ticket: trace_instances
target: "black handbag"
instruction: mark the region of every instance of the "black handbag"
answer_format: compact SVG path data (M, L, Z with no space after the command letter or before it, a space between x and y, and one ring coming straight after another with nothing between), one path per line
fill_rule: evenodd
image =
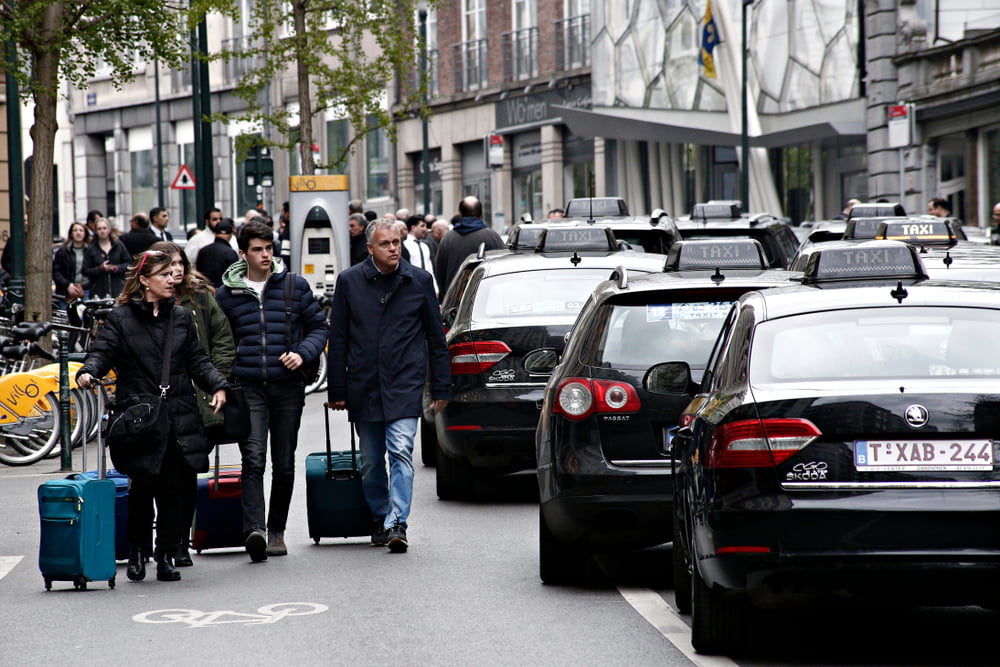
M164 339L164 351L158 395L152 394L137 394L128 398L123 402L118 402L109 410L106 437L109 448L147 448L156 443L169 432L169 418L166 395L170 387L169 375L174 324L174 314L171 310Z
M212 444L218 444L245 441L249 437L251 429L250 410L243 387L234 380L230 380L229 388L227 390L227 399L222 409L223 423L206 429L207 434Z

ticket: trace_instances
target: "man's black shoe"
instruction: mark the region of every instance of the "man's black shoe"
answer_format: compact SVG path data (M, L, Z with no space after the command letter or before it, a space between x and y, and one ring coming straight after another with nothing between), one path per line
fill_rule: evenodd
M371 546L376 547L386 546L388 541L388 536L389 530L384 527L384 519L380 518L376 518L373 522L371 538Z
M406 528L397 522L388 532L388 547L391 553L403 553L407 551L408 547L408 543L406 535Z
M267 537L263 530L255 530L246 538L245 547L247 552L253 562L259 562L267 560Z

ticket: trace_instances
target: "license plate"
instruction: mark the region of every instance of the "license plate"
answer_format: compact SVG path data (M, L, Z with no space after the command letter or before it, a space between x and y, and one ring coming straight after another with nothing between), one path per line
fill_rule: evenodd
M855 468L860 471L991 471L994 465L993 444L992 440L914 441L855 441L854 447Z

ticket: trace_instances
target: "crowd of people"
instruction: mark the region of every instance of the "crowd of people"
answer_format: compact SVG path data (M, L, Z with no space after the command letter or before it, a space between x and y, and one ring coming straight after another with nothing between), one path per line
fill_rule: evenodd
M113 369L117 375L115 405L125 407L142 395L164 392L169 426L138 451L109 444L112 464L130 477L128 539L131 546L126 574L133 582L146 578L147 544L152 544L158 581L179 581L180 568L193 565L189 541L199 472L207 471L229 390L238 382L249 406L249 437L238 443L242 462L242 525L246 550L253 563L288 554L285 532L295 479L295 453L305 400L305 368L328 348L328 410L344 410L359 434L363 491L373 518L370 544L405 553L413 484L412 455L425 383L437 412L450 400L449 358L439 315L439 300L464 258L483 244L489 249L503 247L501 237L484 222L481 202L467 196L450 223L403 209L379 216L352 200L348 219L351 265L339 274L329 314L322 310L307 281L287 268L288 206L283 207L277 230L253 210L236 223L215 207L206 212L204 229L190 234L186 246L175 244L167 228L169 214L160 207L132 217L130 231L119 236L106 218L94 210L85 223L73 223L52 261L55 290L67 303L88 297L111 297L116 303L75 377L82 388L91 386ZM271 459L270 495L265 500L264 477L268 454Z

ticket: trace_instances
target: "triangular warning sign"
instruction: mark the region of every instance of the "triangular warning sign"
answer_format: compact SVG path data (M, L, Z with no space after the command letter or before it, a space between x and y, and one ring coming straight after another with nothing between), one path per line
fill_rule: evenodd
M188 190L192 190L196 188L194 176L186 164L182 164L179 169L170 187L173 189Z

